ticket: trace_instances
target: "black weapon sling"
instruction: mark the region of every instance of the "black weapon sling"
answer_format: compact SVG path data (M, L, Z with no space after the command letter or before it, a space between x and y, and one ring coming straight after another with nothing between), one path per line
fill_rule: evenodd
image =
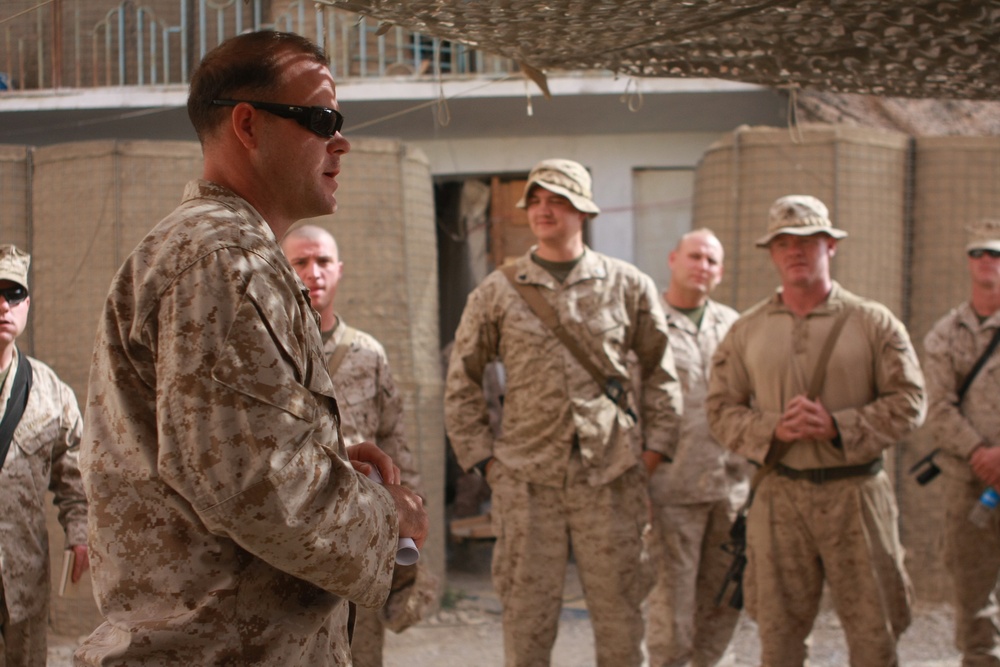
M14 432L22 417L26 406L32 382L32 371L30 363L25 355L19 355L18 364L14 377L10 396L8 400L4 416L0 423L0 471L2 469L11 445Z
M956 395L955 407L959 407L976 377L1000 344L1000 327L998 327L987 346L978 358L958 389ZM922 486L926 485L935 479L942 472L933 459L941 452L942 447L936 447L915 463L910 469L910 473L916 475L917 482Z

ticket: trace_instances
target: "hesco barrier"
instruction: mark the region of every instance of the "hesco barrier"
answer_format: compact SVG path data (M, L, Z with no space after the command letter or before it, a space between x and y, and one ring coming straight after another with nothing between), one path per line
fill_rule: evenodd
M795 129L741 128L712 144L696 171L693 227L707 226L716 231L726 248L726 279L717 292L718 299L742 310L772 294L779 281L766 250L755 248L754 241L766 232L768 209L775 199L786 194L812 194L827 203L833 224L850 234L839 245L832 267L834 278L852 291L885 303L906 323L918 352L922 354L922 339L933 323L970 294L965 256L965 226L979 218L1000 216L1000 137L929 137L913 139L900 133L841 126L807 125ZM900 527L909 569L920 600L947 600L951 586L944 568L942 546L943 505L938 484L919 487L907 469L934 446L920 429L887 458L887 468L894 477L901 512Z
M0 242L14 242L32 253L32 340L26 335L24 349L51 365L74 390L83 407L96 326L112 276L140 239L179 203L185 182L201 175L202 155L196 142L99 141L50 146L42 148L0 147ZM370 332L385 345L398 385L404 394L407 434L420 466L433 530L422 555L438 572L444 569L444 433L438 327L437 265L432 186L427 158L397 141L355 138L340 175L339 213L315 220L336 235L345 265L345 278L338 292L338 309L351 324ZM88 633L99 621L88 584L61 598L53 595L52 626L57 633L73 636ZM50 511L49 522L54 577L61 567L62 532Z

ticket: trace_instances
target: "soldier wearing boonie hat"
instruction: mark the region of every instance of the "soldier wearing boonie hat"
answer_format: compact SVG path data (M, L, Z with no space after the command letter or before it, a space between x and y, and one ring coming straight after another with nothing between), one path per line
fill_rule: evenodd
M45 665L47 652L47 628L50 591L49 554L44 507L46 489L53 489L68 549L74 554L70 581L77 582L88 565L87 534L87 503L78 465L78 453L82 430L81 416L73 391L45 364L18 351L15 341L26 325L30 303L27 288L31 256L13 245L0 244L0 416L0 515L6 517L4 538L0 543L0 582L5 613L1 627L0 665Z
M789 234L797 236L809 236L817 234L825 234L835 239L841 239L847 237L847 232L833 227L825 204L815 197L807 195L790 195L779 198L771 207L769 213L769 223L767 233L756 241L757 247L766 247L779 234Z
M966 250L971 296L940 319L925 337L925 367L929 399L928 426L941 450L935 459L943 472L943 495L946 503L945 562L953 581L952 601L954 608L956 646L963 652L964 664L1000 664L1000 634L996 621L996 589L1000 575L1000 528L995 517L982 527L967 518L988 486L1000 490L1000 390L997 379L1000 368L1000 352L991 347L1000 336L1000 219L982 219L968 226Z
M744 601L760 632L762 665L801 665L807 662L807 641L825 585L832 591L854 665L898 665L897 640L910 621L911 586L905 570L897 523L898 511L892 485L883 468L882 452L922 424L926 405L921 368L904 326L885 306L850 293L830 277L837 241L847 233L832 226L826 205L811 195L791 195L777 199L769 211L767 233L755 243L768 249L782 283L774 295L746 311L733 325L715 353L706 406L713 435L729 449L757 463L775 462L774 471L754 481L754 500L747 515ZM813 377L823 378L818 391L810 387ZM828 339L833 342L828 359L822 359Z
M676 446L682 401L665 319L654 282L632 265L590 250L583 242L583 225L601 211L593 200L591 177L583 165L570 160L550 159L538 163L530 173L518 207L525 208L537 245L505 268L494 272L470 295L458 328L448 368L445 402L446 427L459 464L467 471L483 471L492 489L492 522L497 541L494 548L494 586L501 597L506 664L549 664L558 626L566 566L571 542L594 627L597 664L627 667L642 665L643 620L640 606L652 581L642 532L649 522L647 472ZM484 369L493 361L502 362L507 375L500 435L491 432L483 385ZM630 352L638 357L643 383L641 398L643 457L632 447L637 437L628 362ZM572 339L586 343L571 346L558 337L530 301L540 296ZM600 368L600 383L581 357Z
M527 199L533 187L537 186L567 198L577 210L589 214L593 217L600 213L600 209L593 200L591 175L582 165L574 161L563 159L547 159L537 164L530 173L522 196L515 206L522 209L527 207Z
M31 259L30 255L11 244L0 245L0 280L8 280L28 289L28 275Z

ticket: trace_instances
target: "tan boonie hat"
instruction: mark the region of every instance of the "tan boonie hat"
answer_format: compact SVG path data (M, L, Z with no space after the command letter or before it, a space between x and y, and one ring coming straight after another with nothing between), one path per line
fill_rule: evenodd
M966 252L978 249L982 249L1000 251L1000 219L983 219L967 227L969 242L966 248Z
M0 246L0 280L8 280L16 283L28 290L28 272L31 258L29 254L22 251L13 245L9 244L4 244Z
M534 185L540 186L551 192L566 197L578 211L594 215L600 214L600 209L593 200L591 176L581 164L567 159L547 159L537 164L530 173L521 198L515 205L519 208L526 208L528 195Z
M781 234L790 234L798 236L810 236L822 233L836 239L847 237L847 232L833 227L830 220L827 207L817 198L807 195L789 195L780 198L770 207L768 233L756 241L757 247L767 247L773 238Z

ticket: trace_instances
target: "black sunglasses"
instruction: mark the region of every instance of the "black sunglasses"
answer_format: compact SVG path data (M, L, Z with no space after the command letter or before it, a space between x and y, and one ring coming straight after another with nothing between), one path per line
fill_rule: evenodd
M274 103L244 100L218 99L213 100L212 104L222 106L235 106L241 103L246 103L254 108L268 112L283 118L291 119L312 132L324 138L332 138L343 127L344 117L338 110L320 106L311 106L307 107Z
M0 288L0 296L3 297L10 307L15 307L28 298L28 292L26 288L20 285L14 285L6 288Z
M1000 250L978 248L968 250L968 256L975 259L981 258L985 255L995 259L1000 258Z

